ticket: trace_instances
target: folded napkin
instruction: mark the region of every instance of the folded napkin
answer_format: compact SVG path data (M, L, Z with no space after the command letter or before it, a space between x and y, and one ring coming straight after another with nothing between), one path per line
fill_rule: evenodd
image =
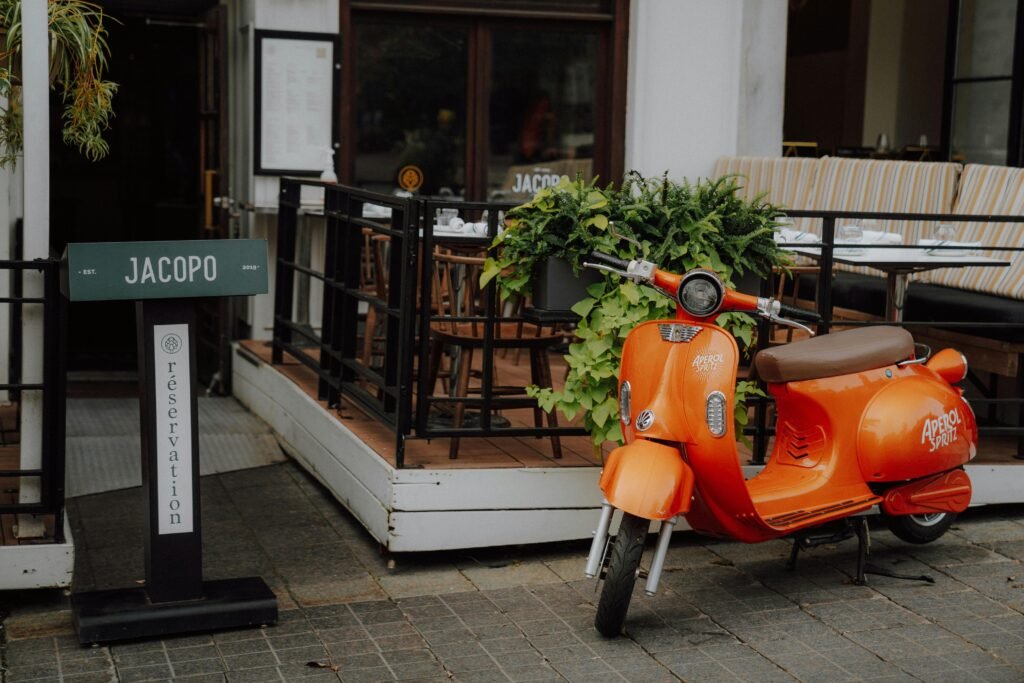
M869 230L864 230L860 244L872 244L876 245L893 244L903 244L903 239L899 233Z
M774 234L774 238L777 243L813 243L815 244L820 242L820 237L812 233L788 228L783 228Z
M922 239L917 244L924 247L956 247L954 248L932 249L927 250L929 254L939 256L960 256L969 254L977 250L981 247L981 242L965 242L948 240Z
M392 208L371 204L363 204L362 216L366 218L390 218L392 214Z

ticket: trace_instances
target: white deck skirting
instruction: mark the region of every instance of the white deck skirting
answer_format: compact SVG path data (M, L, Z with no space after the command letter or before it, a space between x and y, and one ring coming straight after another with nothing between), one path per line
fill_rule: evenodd
M61 543L49 543L14 545L7 545L0 547L0 591L45 588L65 588L71 586L74 563L74 545L70 528L65 515L64 520L65 541Z
M600 470L596 467L459 469L395 469L291 380L236 344L233 368L234 397L269 424L285 450L324 485L368 530L390 552L425 551L589 539L596 524L601 498L597 483ZM984 464L966 467L974 485L973 505L1024 502L1024 464ZM760 468L744 467L746 476L753 476Z
M286 451L321 482L389 551L424 551L547 542L589 538L596 524L601 498L597 485L599 467L458 469L395 469L286 376L236 345L233 366L233 393L238 400L270 425Z

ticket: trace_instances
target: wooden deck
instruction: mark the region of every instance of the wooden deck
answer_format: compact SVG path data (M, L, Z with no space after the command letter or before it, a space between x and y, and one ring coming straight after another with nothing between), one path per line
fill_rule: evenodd
M411 440L406 443L405 464L407 468L454 469L481 468L568 467L593 467L602 464L588 436L561 437L563 458L553 458L550 439L509 437L486 438L474 437L461 439L458 459L448 458L448 439ZM386 427L344 399L341 410L333 411L322 401L316 401L326 411L334 416L392 466L396 466L394 434ZM529 385L529 363L525 353L517 365L512 353L505 356L498 354L495 359L496 375L502 385ZM285 363L273 367L294 383L307 395L316 400L317 377L314 372L286 354ZM515 427L533 427L533 409L502 410L502 415ZM270 342L246 340L241 342L241 346L269 365L271 357ZM559 354L551 354L550 359L556 388L565 374L565 362ZM560 417L560 424L568 424Z

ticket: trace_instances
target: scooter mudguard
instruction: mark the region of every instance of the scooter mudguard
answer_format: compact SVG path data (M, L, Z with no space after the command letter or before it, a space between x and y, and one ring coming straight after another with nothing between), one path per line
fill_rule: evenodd
M599 483L605 497L613 506L631 514L645 518L665 520L689 511L695 476L676 448L643 439L638 439L629 444L615 449L607 458Z

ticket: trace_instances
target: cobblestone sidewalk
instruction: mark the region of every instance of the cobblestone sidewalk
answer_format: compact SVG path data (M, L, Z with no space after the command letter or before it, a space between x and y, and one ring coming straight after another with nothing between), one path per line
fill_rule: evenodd
M605 640L591 627L596 599L594 582L580 580L586 545L562 544L470 552L401 555L392 568L360 525L295 465L286 464L202 478L206 578L262 575L279 596L282 620L276 627L92 648L79 648L71 629L66 595L56 592L0 593L3 681L133 681L175 679L194 681L514 681L1024 681L1024 506L969 511L940 542L913 547L874 527L872 563L898 572L933 575L935 584L870 576L867 588L850 585L855 542L805 553L796 572L783 568L789 544L781 542L747 546L676 534L659 597L646 598L638 588L627 623L628 637ZM76 591L129 586L142 578L142 512L138 489L73 499L68 507L77 546Z

